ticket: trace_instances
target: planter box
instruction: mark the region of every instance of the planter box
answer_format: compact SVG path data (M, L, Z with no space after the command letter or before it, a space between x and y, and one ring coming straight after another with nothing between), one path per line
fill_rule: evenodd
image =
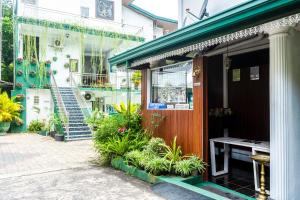
M44 130L42 131L38 131L38 134L44 136L48 136L48 132Z
M10 127L10 124L12 123L8 122L0 122L0 135L6 135L6 134L8 131Z
M111 161L111 165L116 169L121 170L129 174L138 178L139 179L152 184L160 182L160 180L158 176L155 176L150 174L145 171L139 169L133 166L130 166L126 164L122 158L115 158Z

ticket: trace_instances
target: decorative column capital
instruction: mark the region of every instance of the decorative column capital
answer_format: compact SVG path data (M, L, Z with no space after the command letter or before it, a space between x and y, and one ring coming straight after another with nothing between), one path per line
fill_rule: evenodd
M268 35L269 33L269 38L272 38L274 36L288 36L290 32L290 30L293 28L290 26L282 26L280 27L272 28L265 31Z

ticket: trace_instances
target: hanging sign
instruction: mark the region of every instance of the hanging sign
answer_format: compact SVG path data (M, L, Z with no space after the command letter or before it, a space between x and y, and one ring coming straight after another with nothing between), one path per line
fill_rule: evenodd
M250 80L259 80L260 76L259 78L259 66L253 66L255 67L251 67L250 70Z

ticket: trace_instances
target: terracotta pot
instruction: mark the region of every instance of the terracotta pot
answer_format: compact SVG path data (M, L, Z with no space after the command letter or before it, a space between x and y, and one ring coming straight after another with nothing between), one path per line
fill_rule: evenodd
M6 135L6 134L8 131L10 127L11 122L0 122L0 135Z

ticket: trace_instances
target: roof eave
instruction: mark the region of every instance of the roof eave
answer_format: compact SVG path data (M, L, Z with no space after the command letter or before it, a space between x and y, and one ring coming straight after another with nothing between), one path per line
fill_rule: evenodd
M152 41L145 43L144 44L115 56L109 59L110 65L118 65L131 60L152 55L155 51L156 55L160 51L167 50L173 47L196 39L199 40L211 37L211 33L215 35L225 33L235 28L240 29L244 27L260 24L284 15L297 12L300 10L300 0L252 0L250 1L225 11L214 16L193 24L177 31L171 33Z

